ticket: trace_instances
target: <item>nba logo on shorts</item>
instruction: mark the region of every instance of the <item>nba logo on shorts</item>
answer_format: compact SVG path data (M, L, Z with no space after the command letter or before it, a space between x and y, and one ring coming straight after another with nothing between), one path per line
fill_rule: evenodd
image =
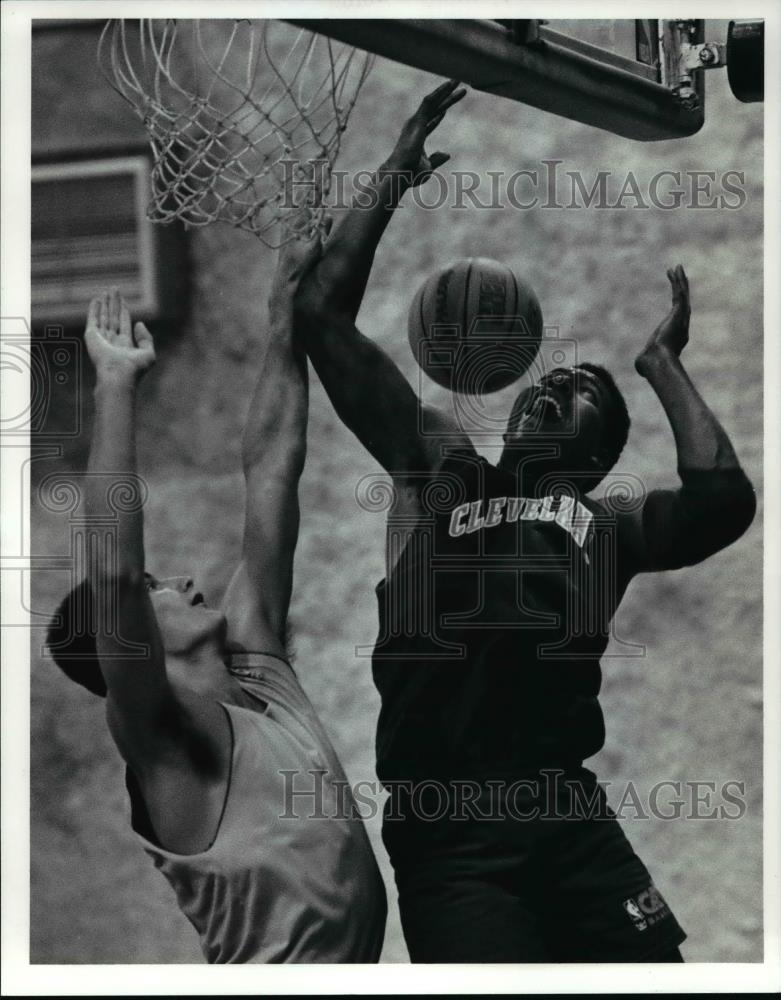
M637 897L624 900L622 904L625 910L634 923L635 927L640 931L644 930L670 914L669 908L658 889L651 883L647 889L639 893Z
M630 898L623 901L623 906L639 931L645 930L648 924L639 908L634 900Z

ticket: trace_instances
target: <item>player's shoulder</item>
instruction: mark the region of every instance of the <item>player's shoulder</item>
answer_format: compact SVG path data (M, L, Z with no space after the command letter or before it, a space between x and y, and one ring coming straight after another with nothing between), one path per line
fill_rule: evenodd
M647 496L647 492L641 483L617 483L612 488L608 487L597 497L591 495L581 494L578 499L595 514L604 520L624 524L642 514L642 510Z
M646 553L643 525L644 509L648 494L644 488L633 490L607 490L598 498L587 496L580 499L592 511L596 531L612 537L612 547L625 569L635 572L632 568L643 563Z

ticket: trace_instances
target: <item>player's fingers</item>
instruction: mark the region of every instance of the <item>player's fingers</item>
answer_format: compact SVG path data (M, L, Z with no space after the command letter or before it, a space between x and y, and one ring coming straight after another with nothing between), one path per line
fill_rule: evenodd
M677 266L673 268L673 273L672 278L670 278L673 288L673 302L678 303L681 301L681 280Z
M301 269L301 274L307 273L316 263L322 257L324 235L321 222L314 230L307 240L302 259L300 263Z
M437 128L444 118L444 113L436 115L432 118L426 123L426 133L427 135L434 131Z
M467 88L463 88L458 90L448 97L438 105L438 110L443 113L450 109L454 105L462 100L467 95Z
M301 173L301 182L302 186L298 198L298 206L303 215L308 215L315 199L314 180L311 167L307 166Z
M668 278L670 282L672 294L672 301L673 307L677 309L681 306L683 299L683 295L680 282L676 270L672 269L668 269Z
M461 86L461 82L456 79L449 79L438 87L433 93L438 101L445 98Z
M308 206L302 206L296 216L293 220L290 229L300 237L304 237L311 229L313 214L311 210Z
M307 161L302 164L302 177L305 186L303 192L302 204L308 207L315 207L319 204L319 200L321 193L323 180L321 171L317 169L314 163Z
M424 96L422 104L427 102L430 104L440 99L444 94L452 92L458 85L458 80L450 79L437 86L436 88Z
M299 161L294 169L295 179L292 179L291 191L294 196L288 201L296 210L306 216L311 215L311 209L317 207L321 203L324 180L323 171L316 168L316 164L306 161Z
M99 323L100 300L99 297L93 297L89 304L87 319L87 327L97 327Z
M121 340L129 346L133 344L132 331L132 324L129 310L124 299L120 298L120 314L119 333Z
M431 154L429 160L432 170L436 170L449 160L451 159L450 154L438 151Z
M450 80L440 85L424 97L420 106L420 110L432 111L440 102L448 97L459 85L459 81L454 80Z
M288 221L288 227L290 232L298 239L306 239L311 230L313 222L313 214L310 208L306 206L302 206Z
M151 334L145 325L141 322L136 322L133 328L133 338L137 347L149 350L154 354L154 342Z
M108 327L108 316L109 312L108 293L104 291L100 296L99 313L99 328L102 335L108 339L107 335Z
M109 299L109 324L113 333L116 334L119 332L120 322L120 298L118 288L114 285L111 289Z

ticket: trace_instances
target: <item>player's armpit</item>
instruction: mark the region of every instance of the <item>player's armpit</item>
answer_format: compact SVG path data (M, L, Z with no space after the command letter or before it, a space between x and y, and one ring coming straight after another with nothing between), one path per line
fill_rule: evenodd
M460 428L455 419L444 412L431 406L421 406L419 426L419 433L422 449L426 456L428 473L437 472L447 457L454 453L475 455L475 448L468 434Z
M131 580L120 584L118 610L122 643L115 631L100 630L97 641L101 669L107 681L106 718L113 739L124 761L136 774L156 837L164 848L181 854L196 853L208 847L216 832L229 773L232 742L227 715L214 697L205 697L169 683L163 649L154 610L144 587ZM128 656L128 642L135 646L136 655Z
M695 565L736 541L749 528L756 510L756 498L752 485L741 468L705 470L680 470L682 486L677 490L655 490L649 493L641 509L631 516L631 525L624 522L624 544L629 550L632 572L660 571Z
M226 646L231 652L246 652L265 653L284 658L288 656L286 644L287 614L292 586L292 560L285 560L276 569L272 563L267 563L266 581L265 586L253 569L253 563L244 557L238 566L229 584L223 603L227 621Z
M147 733L148 747L142 748L143 733L128 724L128 718L109 695L107 706L107 717L112 734L123 758L135 776L157 844L164 849L182 855L199 853L207 849L215 839L227 794L231 763L232 737L229 719L224 709L216 700L183 690L155 707L157 714L153 727Z
M108 690L108 701L115 706L115 719L126 719L129 732L135 727L140 731L139 743L145 737L144 747L149 745L148 724L172 695L165 668L165 653L155 613L142 575L134 572L117 576L101 573L91 574L97 651ZM113 605L116 610L116 626L110 622L106 614Z
M426 467L427 457L419 436L420 405L416 394L394 361L376 344L360 332L348 316L338 313L311 311L303 307L297 313L296 330L338 416L386 471L395 476L401 470L414 470L417 474Z
M396 364L379 346L361 333L350 319L342 314L301 310L298 314L297 332L339 417L386 471L397 480L432 472L441 461L442 444L452 442L471 449L469 438L444 414L432 408L424 408L413 389Z
M110 584L104 579L92 584L98 595L95 618L98 630L96 640L101 669L107 684L107 718L113 738L124 760L138 772L152 771L164 764L180 769L195 760L206 762L211 754L219 755L227 745L225 739L216 735L210 722L214 720L214 711L200 707L201 697L173 687L166 672L166 660L156 616L144 583L132 579L116 581L115 599L100 590ZM100 603L117 600L118 628L107 628ZM201 727L193 719L203 721Z

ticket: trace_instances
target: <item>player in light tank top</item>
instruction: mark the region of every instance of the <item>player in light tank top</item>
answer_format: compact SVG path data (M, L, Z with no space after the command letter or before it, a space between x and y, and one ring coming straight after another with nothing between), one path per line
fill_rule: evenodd
M189 578L157 579L145 571L141 483L135 472L134 417L136 384L155 359L152 338L142 323L132 327L126 304L115 289L92 301L84 340L97 371L95 422L85 494L89 531L88 576L63 602L49 634L50 649L59 666L72 678L106 699L107 722L126 765L134 831L175 892L180 907L196 929L207 961L225 963L262 962L370 963L378 961L384 937L386 901L382 878L338 757L286 657L285 638L299 520L297 488L305 457L308 396L306 357L292 346L292 297L301 275L320 255L320 242L295 241L281 252L269 303L270 335L261 375L251 405L243 442L246 515L242 557L220 610L208 606ZM288 794L296 778L318 784L318 806L306 809ZM75 627L82 607L90 628Z

